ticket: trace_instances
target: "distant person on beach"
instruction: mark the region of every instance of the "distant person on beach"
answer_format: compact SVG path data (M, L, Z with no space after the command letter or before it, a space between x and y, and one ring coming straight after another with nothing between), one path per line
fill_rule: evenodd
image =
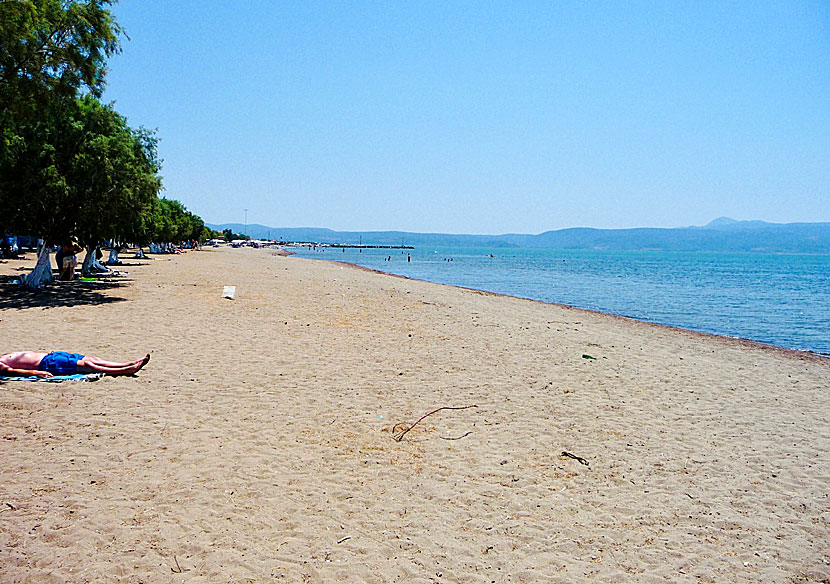
M59 279L65 281L72 280L74 276L74 271L77 264L77 259L76 254L83 249L77 242L66 241L56 253L55 257L59 273Z
M150 358L149 354L140 360L124 363L106 361L95 357L59 351L43 353L29 351L15 352L0 356L0 375L7 376L35 376L43 378L48 378L58 375L73 375L77 373L105 373L113 376L134 374L146 365Z
M0 258L10 258L17 257L17 251L13 251L13 243L15 244L14 247L17 248L15 241L13 236L6 236L0 235Z

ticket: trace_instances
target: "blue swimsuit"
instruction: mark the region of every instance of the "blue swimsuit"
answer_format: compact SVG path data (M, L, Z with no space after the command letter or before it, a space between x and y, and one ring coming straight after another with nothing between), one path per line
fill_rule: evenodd
M84 355L59 351L48 353L38 365L38 370L50 372L54 375L72 375L77 373L77 362L83 359Z

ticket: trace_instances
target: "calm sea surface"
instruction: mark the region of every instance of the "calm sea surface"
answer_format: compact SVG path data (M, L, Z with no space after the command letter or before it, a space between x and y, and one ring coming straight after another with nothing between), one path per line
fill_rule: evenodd
M657 323L723 335L750 339L783 347L807 350L830 355L830 255L724 254L687 252L629 252L486 248L417 248L413 250L365 250L324 248L290 248L302 257L349 262L384 271L419 279L581 307Z

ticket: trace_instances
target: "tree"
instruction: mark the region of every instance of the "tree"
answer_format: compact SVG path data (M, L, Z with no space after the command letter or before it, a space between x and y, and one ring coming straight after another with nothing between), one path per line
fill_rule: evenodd
M3 222L19 231L39 234L48 245L64 242L74 235L88 248L83 270L88 273L93 252L102 239L131 238L161 187L155 135L143 129L131 130L124 117L89 95L70 103L54 103L38 118L20 127L18 138L4 157L0 157L0 193L13 202ZM39 260L39 269L29 279L32 286L38 287L46 277L46 267Z
M204 221L198 216L188 211L184 205L176 200L163 198L158 200L153 212L152 222L153 226L152 234L155 242L166 243L196 240L203 241L206 235Z
M103 90L106 58L118 51L121 29L107 8L114 0L89 0L82 2L67 0L0 0L0 199L5 209L17 211L0 216L0 230L13 229L45 236L45 241L39 253L37 266L26 282L36 288L51 277L47 248L68 228L70 209L61 205L70 186L61 171L60 156L68 139L62 133L61 123L76 106L74 97L82 90L97 96Z
M6 212L0 215L0 229L20 233L36 234L45 240L39 252L37 265L27 280L28 285L36 288L52 278L47 250L50 246L69 237L72 227L69 204L70 198L69 188L61 163L69 136L61 118L63 107L61 103L52 102L42 110L41 115L11 129L7 126L3 128L3 139L0 143L0 199Z
M133 130L113 108L98 101L104 85L106 58L118 51L121 29L108 9L115 0L0 0L0 199L6 212L0 215L0 229L39 235L45 240L35 268L26 283L35 288L52 277L47 248L76 234L87 247L87 257L90 261L97 245L105 238L143 243L159 236L165 241L203 237L204 223L176 201L157 198L161 185L156 135L143 129Z
M248 235L235 233L229 228L222 231L225 238L225 241L228 242L235 240L249 240L250 238Z
M152 132L131 129L124 118L107 105L102 104L90 96L80 99L77 119L74 126L79 132L75 153L67 170L67 180L77 209L74 232L88 251L82 271L89 276L92 258L102 240L128 241L139 234L143 216L149 211L161 188L160 167L156 152L157 140Z

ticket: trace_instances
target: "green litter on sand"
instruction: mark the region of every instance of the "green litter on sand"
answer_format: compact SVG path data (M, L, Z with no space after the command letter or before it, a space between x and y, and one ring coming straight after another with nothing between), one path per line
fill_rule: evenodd
M89 277L84 277L80 278L80 281L89 282L94 282L98 280L97 278Z
M587 354L583 354L582 357L583 358L587 359L596 360L596 357L594 357L591 355Z

